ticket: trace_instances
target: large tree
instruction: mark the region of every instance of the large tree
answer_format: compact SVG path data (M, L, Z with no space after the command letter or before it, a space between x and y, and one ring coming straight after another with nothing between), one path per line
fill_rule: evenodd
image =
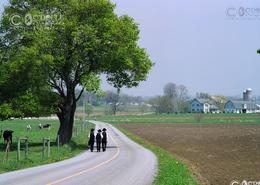
M183 85L177 85L173 83L170 82L165 85L163 90L164 92L164 96L167 98L171 105L171 113L175 112L176 113L181 112L185 112L186 108L185 108L187 103L188 95L188 89Z
M57 115L60 121L60 127L58 133L62 144L68 143L71 139L76 104L84 90L95 92L99 90L100 84L100 75L105 74L108 82L118 89L125 86L129 88L138 85L140 81L145 80L149 71L153 64L144 49L138 46L139 34L138 26L130 16L117 16L114 12L115 5L108 0L51 0L47 1L43 0L11 0L9 5L6 7L2 17L0 31L1 38L0 43L0 60L1 58L0 68L6 65L10 72L6 74L5 82L0 83L0 89L10 82L17 81L15 84L11 83L12 87L16 84L18 85L17 92L23 94L29 93L36 99L35 102L39 107L50 107ZM15 99L18 95L7 87L1 94L8 93ZM8 97L0 102L2 104L9 101ZM75 91L80 88L80 92L77 96ZM17 24L19 20L24 20L19 25Z

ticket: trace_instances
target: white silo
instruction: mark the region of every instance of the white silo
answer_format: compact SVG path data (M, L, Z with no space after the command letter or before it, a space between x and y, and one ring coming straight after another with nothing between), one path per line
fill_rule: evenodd
M246 91L247 97L247 101L252 100L252 92L253 92L251 88L248 88Z

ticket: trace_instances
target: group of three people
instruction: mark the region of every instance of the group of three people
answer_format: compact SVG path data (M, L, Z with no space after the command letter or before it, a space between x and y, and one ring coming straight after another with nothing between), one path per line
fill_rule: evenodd
M102 149L104 153L106 151L107 143L107 135L106 130L105 128L101 129L103 130L99 129L97 135L96 133L96 137L94 133L95 129L91 129L90 135L89 138L88 144L90 148L90 151L93 152L94 148L95 141L96 141L97 151L98 152L100 152L101 148L101 143L102 145Z

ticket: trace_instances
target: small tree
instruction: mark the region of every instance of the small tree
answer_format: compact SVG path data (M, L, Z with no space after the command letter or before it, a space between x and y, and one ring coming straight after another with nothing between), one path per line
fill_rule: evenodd
M177 105L178 107L177 98L177 85L173 83L169 83L165 85L163 89L164 93L164 99L168 99L169 103L168 101L167 106L168 106L172 107L170 109L168 108L169 113L172 113L177 111Z
M156 97L151 99L150 102L150 103L157 114L168 113L168 114L173 112L172 109L172 105L168 98L169 97L163 96L158 96Z

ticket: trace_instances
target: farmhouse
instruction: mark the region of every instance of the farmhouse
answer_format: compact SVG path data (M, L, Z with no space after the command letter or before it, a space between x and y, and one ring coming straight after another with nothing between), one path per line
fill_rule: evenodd
M226 113L259 113L260 111L260 102L251 101L237 100L229 100L225 105L224 109Z
M190 110L191 113L217 113L219 112L219 108L215 105L214 104L211 100L207 99L200 99L196 98L192 100Z

